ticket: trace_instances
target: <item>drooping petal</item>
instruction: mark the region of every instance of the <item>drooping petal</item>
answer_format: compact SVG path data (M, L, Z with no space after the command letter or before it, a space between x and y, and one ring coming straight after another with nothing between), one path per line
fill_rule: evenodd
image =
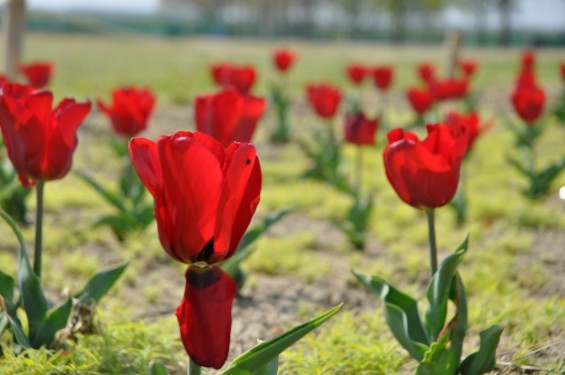
M162 176L161 165L157 151L157 147L156 143L148 139L140 137L134 137L128 142L129 154L133 165L142 181L154 198L161 194Z
M236 250L239 243L249 224L259 202L262 179L260 166L255 147L249 144L234 143L226 150L225 177L222 186L222 191L217 211L218 219L215 230L215 261L220 261L229 256Z
M220 369L226 361L229 350L231 326L231 311L233 302L237 289L237 285L221 268L214 266L204 270L191 265L186 272L186 284L184 296L181 303L178 307L176 313L180 328L180 333L185 349L192 360L201 366Z

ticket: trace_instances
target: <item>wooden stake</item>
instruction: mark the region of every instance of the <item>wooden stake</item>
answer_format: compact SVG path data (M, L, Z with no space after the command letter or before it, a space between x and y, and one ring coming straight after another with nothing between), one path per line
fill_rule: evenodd
M25 0L5 0L5 7L3 23L4 47L4 71L8 78L12 80L16 79L18 71L17 70L20 62L24 30L25 26Z
M451 31L446 34L445 46L447 51L445 66L447 77L452 78L455 74L459 58L461 43L461 35L459 31Z

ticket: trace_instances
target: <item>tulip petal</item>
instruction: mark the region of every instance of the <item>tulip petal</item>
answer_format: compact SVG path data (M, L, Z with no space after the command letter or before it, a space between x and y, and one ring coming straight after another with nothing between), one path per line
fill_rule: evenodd
M215 261L220 261L229 256L236 250L239 243L249 224L259 202L262 181L261 170L255 147L249 144L233 143L226 151L225 177L222 187L222 193L218 207L218 217L215 230ZM225 225L233 222L233 226Z
M162 189L173 231L171 235L171 242L181 249L186 249L182 254L179 249L171 249L186 263L198 260L208 260L199 258L199 253L203 251L206 244L213 240L217 209L223 177L222 168L214 152L210 149L201 136L194 137L193 133L185 132L177 132L173 136L160 138L157 143L157 148L162 167L163 184L168 189Z
M160 194L162 182L162 175L160 161L157 152L157 147L156 143L148 139L139 137L133 137L129 143L129 152L133 165L137 172L141 180L155 199Z
M186 273L186 284L184 297L176 312L183 344L190 358L199 365L206 367L221 368L226 361L229 350L231 326L231 311L233 302L237 289L237 285L221 268L213 266L205 271L194 266L190 266Z

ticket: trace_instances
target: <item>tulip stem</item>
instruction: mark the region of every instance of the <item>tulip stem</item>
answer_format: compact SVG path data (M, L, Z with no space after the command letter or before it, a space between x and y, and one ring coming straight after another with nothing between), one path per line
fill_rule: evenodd
M41 279L42 261L42 251L43 213L43 205L44 185L44 181L38 181L36 185L36 197L37 197L35 229L35 241L34 264L34 271L38 278Z
M355 180L356 192L358 196L359 197L361 193L362 179L363 159L363 147L358 145L357 150L356 158L355 173Z
M437 248L436 241L435 228L434 209L426 209L426 213L428 224L428 229L430 249L430 255L431 273L432 277L436 272L438 267L437 254Z
M191 359L189 359L189 362L188 375L201 375L201 366L197 364Z

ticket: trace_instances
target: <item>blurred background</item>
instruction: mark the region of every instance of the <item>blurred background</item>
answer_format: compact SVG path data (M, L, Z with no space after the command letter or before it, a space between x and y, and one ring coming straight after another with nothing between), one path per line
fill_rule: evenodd
M203 35L260 37L265 38L352 39L398 43L418 43L422 44L442 42L446 30L460 30L466 43L476 45L555 46L565 45L565 0L281 0L81 0L27 0L27 30L90 33L94 34L137 33L170 36Z

